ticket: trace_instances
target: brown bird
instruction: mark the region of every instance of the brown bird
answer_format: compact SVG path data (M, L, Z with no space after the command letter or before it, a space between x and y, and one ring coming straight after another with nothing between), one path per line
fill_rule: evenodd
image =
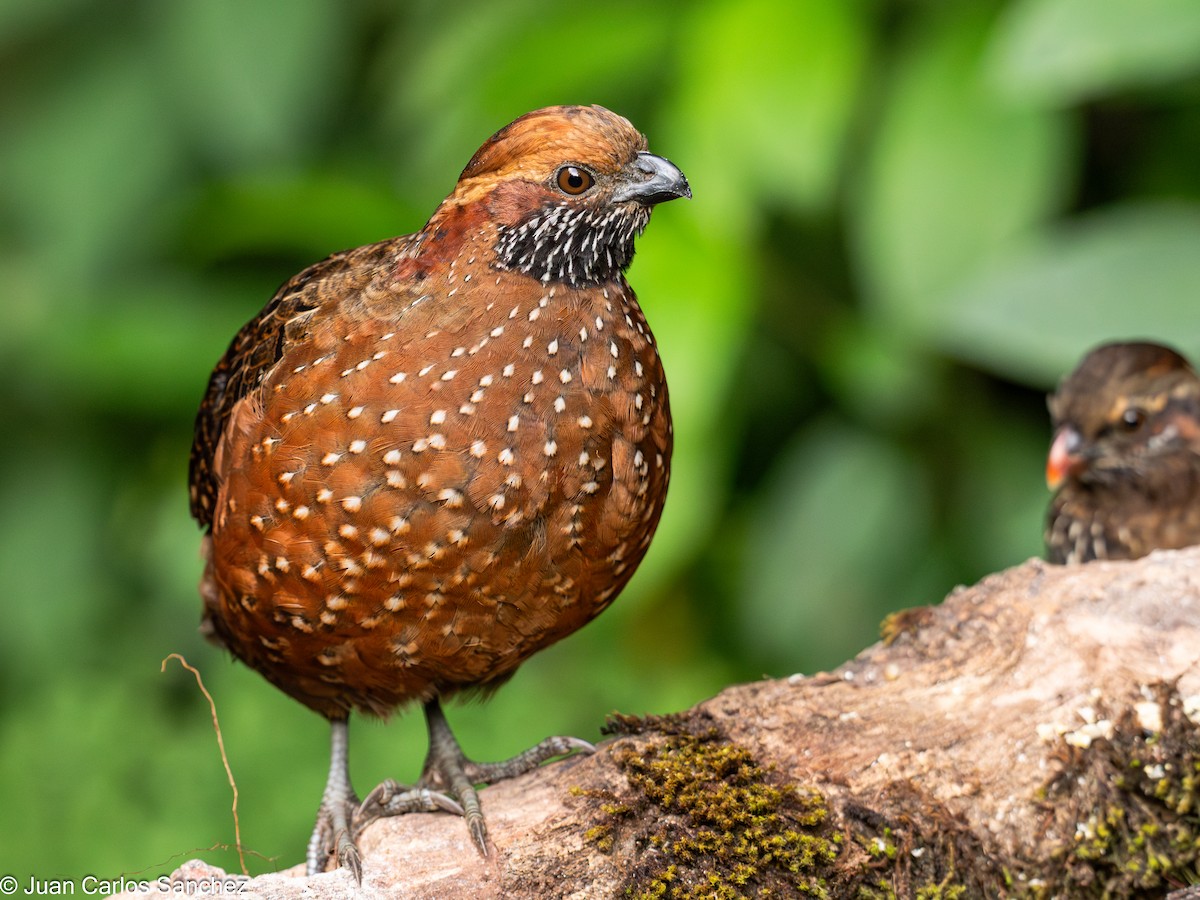
M1090 351L1048 400L1055 430L1046 466L1047 484L1056 492L1048 512L1045 538L1051 563L1075 563L1098 559L1135 559L1157 549L1178 548L1200 543L1200 379L1184 357L1168 347L1147 342L1108 343Z
M452 191L419 232L332 255L290 279L236 337L212 374L196 422L190 469L191 511L205 529L204 626L226 648L290 696L328 718L332 725L331 768L306 860L309 874L324 870L331 856L362 878L355 837L374 818L436 807L463 813L479 850L487 854L487 834L475 786L514 776L589 743L553 737L505 763L476 764L465 757L442 714L441 698L497 688L528 656L579 629L613 601L641 561L659 521L667 488L673 437L666 382L653 337L624 274L654 204L691 195L685 176L670 161L647 152L646 140L627 120L601 107L563 106L533 111L494 134L470 160ZM424 704L431 744L423 775L412 789L386 781L359 804L348 773L348 717L352 710L382 716L411 702Z

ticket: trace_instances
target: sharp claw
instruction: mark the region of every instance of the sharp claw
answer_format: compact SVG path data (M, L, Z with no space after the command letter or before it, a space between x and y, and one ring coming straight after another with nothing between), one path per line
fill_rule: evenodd
M385 795L389 795L394 791L398 789L397 783L390 779L383 781L367 794L361 803L358 810L358 815L362 816L366 815L369 808L373 806L383 807L386 801L382 799Z
M348 868L354 876L356 884L361 887L363 878L363 872L360 852L347 833L342 833L338 841L337 856L339 866Z
M488 846L488 838L486 824L482 816L480 816L476 819L469 818L468 825L473 841L480 852L485 858L489 855Z
M461 816L465 815L464 807L449 796L440 792L430 791L426 791L430 803L440 809Z

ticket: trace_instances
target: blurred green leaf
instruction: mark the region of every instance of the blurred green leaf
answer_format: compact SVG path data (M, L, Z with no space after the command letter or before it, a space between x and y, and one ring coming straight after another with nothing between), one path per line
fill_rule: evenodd
M5 138L0 144L0 168L6 173L3 186L7 208L23 235L16 247L33 256L42 284L77 288L120 261L140 257L157 243L159 218L169 211L167 187L178 174L175 143L169 131L163 129L156 100L145 88L150 74L142 59L110 46L90 47L72 66L39 75L44 80L40 102L22 106L12 113ZM65 299L77 309L87 298L75 292Z
M841 406L868 422L895 425L921 419L933 413L941 399L941 380L945 373L943 364L896 333L860 317L846 317L831 327L820 349L818 358L825 381L838 398Z
M699 7L682 39L689 48L678 83L681 92L674 109L674 129L679 157L686 157L690 176L705 187L710 217L746 212L757 205L793 205L805 211L824 208L831 200L844 154L846 137L870 47L865 4L854 0L797 0L785 4L768 0L716 0Z
M104 517L103 488L91 467L97 448L82 437L73 443L53 441L44 430L28 426L10 436L9 452L22 461L20 478L5 477L2 485L6 515L0 518L0 565L10 597L26 599L6 606L7 626L0 634L0 673L5 675L0 689L24 684L38 669L39 661L56 657L56 647L81 644L94 626L103 620L105 593L96 586L109 574L93 532ZM48 579L53 577L54 589L48 590Z
M1200 72L1200 5L1193 0L1020 0L1009 4L997 24L989 54L990 69L997 82L1009 96L1056 104L1082 101L1125 89L1164 82Z
M906 46L889 83L878 133L852 205L855 252L864 289L887 325L919 336L936 336L946 293L991 257L1007 240L1044 220L1060 203L1068 145L1065 121L1058 116L998 98L980 82L978 60L992 18L982 4L943 7Z
M874 598L887 593L893 609L912 604L904 586L927 553L931 524L921 472L896 449L868 434L826 419L809 427L783 452L761 495L748 511L737 622L742 638L775 667L773 675L785 675L803 665L833 667L873 640L880 614Z
M469 0L456 4L451 14L444 7L430 4L410 10L409 28L397 30L387 50L392 74L380 88L387 100L390 131L405 159L401 178L427 186L429 201L435 203L451 189L461 167L489 134L529 110L556 104L600 104L632 119L641 129L650 126L629 103L653 87L653 71L664 64L682 18L671 4L649 4L635 0L615 0L587 7L586 13L546 4L543 0Z
M6 0L0 7L0 49L36 33L41 29L60 22L88 5L89 0Z
M21 392L33 396L69 396L91 406L140 413L163 413L198 406L210 371L239 327L269 299L270 290L249 293L242 306L214 304L214 296L232 296L247 289L213 282L202 285L185 278L168 278L122 282L119 296L104 294L83 313L48 331L30 336L25 355L35 346L39 365L36 378L23 382Z
M419 230L434 209L414 210L398 200L391 187L330 173L314 173L293 177L253 175L215 184L196 199L191 215L180 231L180 241L194 257L206 262L238 255L269 253L301 254L312 263L336 251ZM276 284L263 281L263 304ZM277 282L293 273L280 271Z
M152 5L156 85L168 100L167 116L187 131L193 147L203 148L227 165L278 164L303 158L318 146L313 137L331 127L336 108L333 100L347 76L351 18L341 5L320 0L174 0Z
M978 392L961 392L957 398L961 425L955 445L939 448L946 462L938 476L948 490L952 520L964 526L949 530L948 538L957 559L962 560L961 577L971 583L985 575L1043 554L1042 525L1051 496L1044 483L1044 463L1049 444L1049 421L1042 404L1037 402L1038 417L999 416Z
M1000 261L946 299L941 312L942 330L939 343L950 351L1012 378L1048 387L1071 369L1090 346L1111 339L1148 338L1166 341L1193 355L1200 347L1200 322L1195 313L1200 284L1200 205L1136 205L1099 212L1057 228Z
M675 434L675 443L669 497L664 516L638 579L651 587L656 580L676 571L694 545L712 526L725 497L721 486L727 485L730 443L722 412L734 378L736 364L745 347L754 310L754 278L750 265L748 246L701 228L692 201L679 201L659 211L639 242L637 256L629 275L652 326L667 375Z

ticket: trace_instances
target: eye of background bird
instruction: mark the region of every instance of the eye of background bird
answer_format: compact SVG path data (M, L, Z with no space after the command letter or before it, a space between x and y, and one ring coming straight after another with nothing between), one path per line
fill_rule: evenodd
M1130 407L1123 412L1121 417L1120 424L1123 430L1130 432L1137 430L1145 421L1146 415L1144 411L1135 407Z
M588 171L580 167L568 165L559 169L556 180L559 188L566 193L572 195L580 195L592 187L594 183L594 178Z

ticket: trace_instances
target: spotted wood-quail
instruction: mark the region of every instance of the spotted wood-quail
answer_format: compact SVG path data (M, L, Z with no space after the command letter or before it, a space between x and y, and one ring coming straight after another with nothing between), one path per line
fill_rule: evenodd
M1098 559L1134 559L1157 549L1178 548L1200 543L1200 380L1185 358L1168 347L1144 341L1105 344L1089 352L1049 399L1054 434L1046 466L1046 481L1055 494L1048 513L1045 536L1048 560L1057 563L1075 563Z
M670 161L647 152L645 139L627 120L601 107L563 106L530 112L494 134L469 161L454 189L419 232L336 254L292 277L236 337L212 373L196 422L190 469L191 511L205 529L202 589L206 630L237 657L333 724L330 774L306 858L309 873L321 871L332 857L362 877L355 837L375 817L438 807L463 813L480 852L487 853L487 834L475 786L519 774L554 756L591 746L571 738L552 738L505 763L477 764L465 758L442 713L439 700L464 691L489 691L508 679L525 658L581 627L609 605L637 568L657 527L667 488L673 437L666 382L653 337L624 273L654 204L691 195L685 176ZM359 805L348 774L348 717L352 710L381 716L409 703L424 704L431 740L424 773L412 789L385 781Z

